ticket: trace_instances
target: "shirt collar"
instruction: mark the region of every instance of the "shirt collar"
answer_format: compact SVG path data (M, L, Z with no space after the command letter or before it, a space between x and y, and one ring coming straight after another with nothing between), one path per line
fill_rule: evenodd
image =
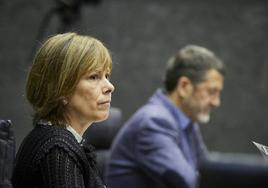
M78 143L81 143L83 139L83 137L74 130L76 129L72 129L74 128L69 125L67 125L66 129L72 133L76 139Z
M173 115L179 123L178 123L180 128L183 130L186 130L190 125L191 120L187 117L185 113L181 111L181 109L177 107L174 103L171 102L165 93L166 92L162 89L158 89L152 99L153 101L154 97L158 98L162 103Z

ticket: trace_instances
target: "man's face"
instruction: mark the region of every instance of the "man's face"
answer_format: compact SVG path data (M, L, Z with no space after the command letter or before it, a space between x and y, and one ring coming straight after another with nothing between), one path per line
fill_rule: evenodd
M218 72L215 70L209 70L206 74L206 79L198 84L194 85L190 82L191 86L188 93L184 98L182 102L183 107L186 114L194 121L201 123L207 123L210 119L210 114L211 110L219 106L220 106L220 94L223 88L224 77Z

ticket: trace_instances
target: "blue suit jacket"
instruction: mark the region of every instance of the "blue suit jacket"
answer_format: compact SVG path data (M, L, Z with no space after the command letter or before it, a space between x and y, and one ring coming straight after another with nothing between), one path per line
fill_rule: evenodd
M207 152L206 148L202 140L200 132L196 124L193 128L193 136L194 147L188 145L188 141L185 137L185 129L190 120L174 105L168 100L161 90L158 90L144 106L139 109L123 127L113 143L112 150L107 173L107 187L112 188L120 188L124 187L133 188L148 188L146 187L162 188L166 187L170 188L175 187L179 188L184 187L195 187L197 183L198 173L197 164L201 157L205 156Z

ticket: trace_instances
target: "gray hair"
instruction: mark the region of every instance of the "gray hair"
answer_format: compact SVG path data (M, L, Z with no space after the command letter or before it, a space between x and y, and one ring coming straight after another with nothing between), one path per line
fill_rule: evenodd
M213 69L217 71L223 75L225 75L225 68L224 64L221 59L216 56L213 52L203 47L195 45L188 45L178 51L176 55L170 58L168 62L165 75L164 82L165 89L169 92L174 90L177 84L178 79L183 76L187 77L195 84L200 83L198 82L204 81L207 71Z

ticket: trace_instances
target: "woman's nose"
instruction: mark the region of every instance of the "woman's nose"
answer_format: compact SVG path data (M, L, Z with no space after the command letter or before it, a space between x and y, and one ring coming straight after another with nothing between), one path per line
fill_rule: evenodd
M111 80L105 79L105 85L104 90L103 88L104 93L112 93L114 91L115 87L114 86L110 81Z

